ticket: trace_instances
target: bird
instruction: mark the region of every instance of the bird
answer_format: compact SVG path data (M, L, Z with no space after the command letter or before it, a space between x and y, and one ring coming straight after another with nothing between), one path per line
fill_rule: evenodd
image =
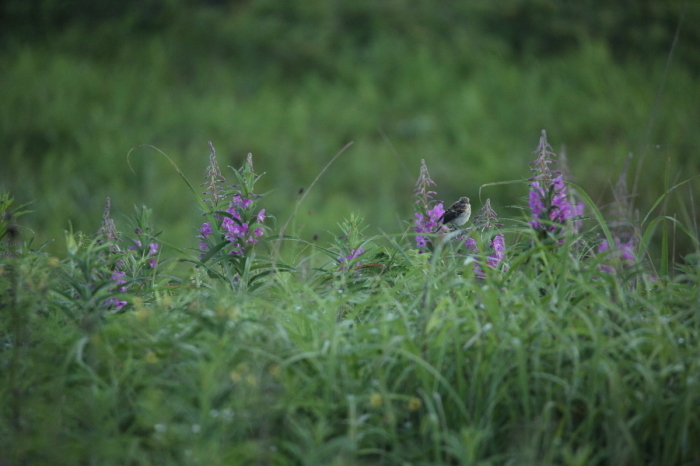
M447 226L456 228L464 224L469 220L471 213L471 206L468 197L461 197L458 201L454 202L449 209L445 211L438 221L439 224L443 224Z

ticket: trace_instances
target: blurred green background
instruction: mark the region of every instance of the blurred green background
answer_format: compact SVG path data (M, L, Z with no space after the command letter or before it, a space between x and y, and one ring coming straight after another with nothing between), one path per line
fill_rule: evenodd
M215 144L221 165L240 166L251 151L257 171L267 173L257 186L270 193L263 203L282 225L287 219L302 188L307 188L327 162L350 140L355 144L330 167L303 203L291 232L323 243L350 212L361 213L372 226L393 234L404 230L413 210L412 191L423 158L437 184L438 198L451 202L463 194L475 199L481 184L529 177L529 163L543 128L557 153L564 145L573 177L601 207L611 200L611 190L629 152L635 154L629 186L640 172L636 204L643 216L668 183L696 176L700 170L700 2L517 0L490 1L426 0L307 0L295 2L264 0L73 0L5 0L0 8L0 182L20 202L36 200L23 224L33 229L39 243L52 239L51 250L63 250L62 231L70 225L89 234L98 229L105 198L110 195L116 224L125 230L123 218L142 202L153 209L156 227L165 230L163 239L181 247L193 246L201 218L192 195L164 158L144 146L133 151L130 170L126 156L132 147L150 143L168 154L195 185L201 182L208 159L207 140ZM506 206L525 204L526 186L513 184L484 188L482 199L490 198L501 216L519 217L522 212ZM700 200L697 181L678 189L665 208L693 228L695 203ZM689 250L691 244L679 235L676 252Z

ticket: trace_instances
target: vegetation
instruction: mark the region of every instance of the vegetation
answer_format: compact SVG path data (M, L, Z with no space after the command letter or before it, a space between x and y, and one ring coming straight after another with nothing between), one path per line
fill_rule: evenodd
M481 184L518 178L541 129L546 127L557 152L565 145L573 173L600 206L612 201L610 188L630 152L634 154L632 189L637 207L644 213L681 172L683 180L697 175L699 101L696 25L700 18L696 3L658 2L612 5L607 2L508 1L504 3L444 1L438 9L431 1L364 2L306 2L284 6L272 1L190 3L183 0L164 2L72 2L70 6L45 0L5 2L0 67L0 158L0 183L22 203L40 199L28 217L40 243L63 236L63 230L92 231L106 197L112 198L113 217L121 219L143 202L152 208L169 244L185 244L197 235L191 222L197 208L168 174L168 164L142 143L155 146L169 155L190 179L199 179L209 140L226 150L219 153L222 167L239 165L253 152L259 172L269 174L260 181L260 192L275 191L268 199L267 212L285 222L290 204L347 142L355 142L319 181L289 228L305 240L331 241L330 229L353 211L362 212L369 223L385 231L399 231L410 212L408 200L419 160L426 159L445 199L476 198ZM688 195L698 196L697 185L686 185L655 213L677 215L688 224ZM506 210L521 194L513 185L485 191L496 209L515 217L519 212ZM692 244L679 237L676 258L692 252ZM48 249L58 254L61 244L51 242ZM653 248L660 247L661 237L655 236ZM129 162L125 155L135 147Z
M695 208L698 140L697 31L690 30L700 13L692 4L531 1L482 2L376 1L338 2L208 1L77 1L69 6L45 0L11 0L0 6L0 106L0 319L0 465L278 464L283 465L690 465L700 463L700 361L700 247ZM465 225L443 225L445 209L461 195L471 199L471 218Z
M542 133L530 180L519 184L529 190L529 219L498 219L488 200L466 229L453 230L438 222L426 227L444 209L432 190L435 185L424 162L415 188L415 234L365 236L361 218L351 215L330 247L308 246L290 266L276 259L280 241L305 244L301 239L268 231L252 158L228 174L236 183L228 189L212 145L203 199L196 194L207 220L200 230L200 249L181 252L180 266L192 265L185 280L171 275L176 262L164 258L147 208L136 209L130 237L118 232L107 207L96 235L67 234L67 257L61 260L18 240L16 220L21 214L6 194L3 199L3 259L0 274L0 364L5 375L0 386L0 450L9 464L541 464L693 464L700 460L697 383L700 321L697 312L700 288L696 254L673 271L654 271L646 253L651 234L663 217L638 225L623 218L631 209L624 176L617 182L614 217L607 224L588 196L551 168L555 156ZM681 225L696 246L698 236Z

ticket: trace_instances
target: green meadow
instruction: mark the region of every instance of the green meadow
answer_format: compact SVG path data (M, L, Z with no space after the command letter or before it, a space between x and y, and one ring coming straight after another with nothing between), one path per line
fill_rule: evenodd
M217 1L79 2L11 1L0 7L0 407L0 465L646 465L700 464L700 286L700 249L697 220L700 103L698 6L691 2L620 5L594 1L433 2L418 0L338 2ZM442 212L462 195L471 198L471 221L456 230L443 225Z

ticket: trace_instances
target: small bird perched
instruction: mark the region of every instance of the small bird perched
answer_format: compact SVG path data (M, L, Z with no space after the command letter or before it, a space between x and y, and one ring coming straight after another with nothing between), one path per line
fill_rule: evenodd
M460 197L460 199L454 203L452 205L449 209L445 211L438 221L438 222L450 227L456 228L464 224L469 220L471 213L471 206L468 197Z

